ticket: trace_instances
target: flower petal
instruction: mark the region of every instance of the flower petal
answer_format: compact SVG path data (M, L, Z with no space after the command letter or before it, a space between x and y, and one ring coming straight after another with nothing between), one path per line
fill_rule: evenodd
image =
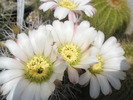
M79 5L84 5L88 4L91 0L83 0L85 1L81 0L77 0L79 1L75 0L73 1L77 1Z
M39 84L36 85L36 90L34 98L34 100L42 100L41 98L41 94L40 96L41 92L40 89L41 91L41 85Z
M46 29L46 26L42 25L40 26L39 27L37 31L36 29L36 33L35 31L33 38L34 38L35 45L37 45L33 48L37 47L35 48L39 48L36 50L38 51L34 53L38 54L42 54L44 50L44 47L46 50L45 46L46 44L46 40L48 44L49 43L49 39L52 40L48 37L46 36L50 34L49 33L50 31ZM49 46L51 46L51 44L46 45ZM32 33L31 32L31 34L32 34ZM51 42L52 42L53 41L51 41Z
M104 54L110 50L110 48L114 47L115 44L116 46L117 41L115 37L110 37L110 38L106 40L104 44L102 46L101 51L102 53L100 54ZM112 49L111 48L111 50L112 50Z
M21 100L21 96L23 92L28 86L30 83L27 79L22 78L18 83L14 92L14 95L12 100Z
M96 98L98 97L100 92L100 88L99 83L97 79L94 75L91 76L90 85L90 96L95 99Z
M78 9L77 7L76 10L83 11L84 11L87 16L92 17L96 12L97 11L93 6L89 5L79 5Z
M20 33L22 34L18 34L18 38L17 42L18 44L27 56L28 58L29 56L29 58L33 56L33 51L31 43L28 37L25 33Z
M0 76L0 84L6 83L7 82L11 80L19 77L23 75L23 70L7 70L0 73L1 78Z
M5 44L5 45L10 51L13 55L24 61L27 61L27 57L22 50L15 42L11 40L7 40Z
M115 89L119 90L121 86L121 84L119 80L119 79L116 78L112 76L107 73L104 73L104 74L107 78L110 83Z
M48 84L51 91L52 93L55 89L55 84L50 82Z
M70 42L72 40L74 33L74 23L71 21L65 21L64 24L64 31L65 29L64 34L67 42Z
M56 79L62 81L63 79L64 73L58 73L54 76L56 76Z
M89 81L91 77L91 73L87 71L79 77L79 82L77 82L81 85L84 85L89 82Z
M41 84L41 96L42 100L48 100L49 97L52 93L51 89L50 91L49 83L45 83L47 82Z
M62 61L63 62L59 61L56 61L54 65L54 72L59 73L64 73L65 70L67 66L66 62Z
M44 51L44 55L49 58L52 62L56 62L54 61L56 60L58 55L57 54L56 48L57 48L55 44L55 42L51 33L51 31L47 32L47 34L45 44Z
M124 70L125 69L125 70L128 69L129 67L128 67L130 65L126 64L126 62L125 62L125 57L124 56L120 56L120 57L114 57L114 58L112 58L105 61L104 67L105 67L105 69ZM123 66L123 64L125 65ZM125 63L125 64L124 64Z
M53 73L50 78L49 80L51 83L55 81L57 77L57 74L55 73Z
M24 65L17 60L12 58L6 57L0 57L0 68L7 69L23 69L23 67Z
M21 78L21 77L14 79L4 84L3 85L1 88L2 92L3 90L2 95L6 95L7 94L12 90L14 85L17 84L18 84L18 83Z
M33 31L29 31L29 36L33 49L34 53L37 54L39 53L39 48L38 47L35 39L36 35L34 34L36 34L36 30L31 30Z
M60 20L64 19L67 15L68 15L69 11L67 8L59 7L57 7L54 13L54 17L58 18Z
M43 4L39 7L39 9L43 9L44 13L46 11L53 6L58 5L54 2L52 1L48 1L50 2L47 2Z
M79 79L79 75L76 69L72 68L73 67L68 67L68 75L70 82L74 83L74 84L78 83Z
M54 49L53 51L53 45L52 47L50 43L47 39L47 41L45 41L44 47L45 45L44 50L45 51L43 51L45 56L47 57L53 62L56 60L57 56L55 53Z
M80 34L82 34L82 32L90 28L90 23L87 21L83 21L78 25L77 29L77 33Z
M91 17L96 13L96 9L93 7L89 5L88 5L84 6L85 11L84 9L84 11L87 16Z
M95 41L93 45L97 47L97 48L101 48L104 41L104 37L105 39L103 32L99 31L96 38L95 37Z
M14 84L12 87L11 91L10 92L7 96L6 99L9 100L15 100L13 99L14 95L14 94L16 87L17 84Z
M126 73L122 71L114 70L112 70L104 69L104 72L107 73L112 76L118 79L123 80L126 78Z
M75 17L77 17L75 13L71 11L70 11L68 15L69 22L70 21L77 22L78 20L79 19Z
M103 58L107 60L108 59L110 59L116 57L123 56L125 52L124 51L121 47L114 47L112 48L107 48L108 52L103 54L102 52L102 54ZM108 47L109 47L109 46L108 45ZM100 52L100 54L101 54L101 53Z
M26 90L24 90L22 95L21 96L21 100L34 100L34 98L36 90L36 86L37 84L32 82L27 86L28 87L24 89Z
M121 69L124 70L128 70L131 66L126 62L128 61L124 60L121 62Z
M96 56L85 57L85 55L81 60L79 64L73 67L77 68L81 68L86 69L90 68L90 66L98 62L98 60Z
M106 78L106 77L103 76L99 74L97 75L96 75L100 85L102 93L105 95L109 94L111 92L111 88Z
M65 37L63 33L64 30L63 29L64 24L61 22L57 20L58 21L54 21L53 24L53 28L54 28L52 32L53 37L55 42L60 43L64 43L65 39Z
M80 28L79 30L77 26L77 31L74 37L73 42L79 46L80 46L83 52L85 50L91 45L89 44L93 44L92 43L96 37L97 33L98 32L94 29L96 28L90 27L92 28L88 27L89 28L85 30L81 32L80 33Z

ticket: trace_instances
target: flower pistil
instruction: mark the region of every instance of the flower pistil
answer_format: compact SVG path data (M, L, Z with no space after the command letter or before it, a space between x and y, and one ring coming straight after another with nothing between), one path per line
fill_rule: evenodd
M76 65L80 60L81 58L81 51L79 47L73 44L69 43L65 44L64 44L59 47L58 52L61 53L61 54L66 62L70 64L72 66Z
M73 2L69 0L61 0L60 2L59 0L59 5L65 8L72 9L77 8L77 4L76 4Z
M26 78L30 80L31 81L37 82L38 83L39 82L40 83L49 79L53 72L53 66L50 60L50 59L47 58L43 56L34 56L34 57L30 59L27 63L25 67L25 74Z
M98 63L93 65L92 67L88 69L91 73L96 74L101 74L99 73L103 72L103 66L104 62L103 58L99 55L97 55L97 58L99 62Z

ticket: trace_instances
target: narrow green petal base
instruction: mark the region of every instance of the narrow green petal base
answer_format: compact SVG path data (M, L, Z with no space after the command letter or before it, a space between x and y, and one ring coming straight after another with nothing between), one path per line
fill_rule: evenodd
M130 11L129 7L127 3L127 0L92 0L93 2L93 6L97 9L97 13L91 18L86 16L83 16L83 19L90 21L91 25L97 29L98 30L99 30L103 31L106 35L106 37L110 37L111 35L120 36L126 29L129 23L130 19Z

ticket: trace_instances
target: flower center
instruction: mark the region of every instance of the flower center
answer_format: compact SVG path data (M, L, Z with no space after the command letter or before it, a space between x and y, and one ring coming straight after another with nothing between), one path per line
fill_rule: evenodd
M65 8L72 9L77 8L77 5L73 2L70 0L61 0L60 2L59 0L59 5Z
M64 60L72 66L76 65L80 60L81 58L81 51L79 47L73 44L69 43L65 44L64 44L59 47L58 52L63 56Z
M49 80L51 76L53 73L53 66L50 60L47 58L43 56L34 56L33 58L28 61L25 67L25 74L26 78L30 80L31 81L39 83Z
M102 57L98 55L97 56L97 57L99 61L98 63L93 65L92 67L88 69L91 73L96 74L101 74L99 73L103 72L103 67L104 61Z

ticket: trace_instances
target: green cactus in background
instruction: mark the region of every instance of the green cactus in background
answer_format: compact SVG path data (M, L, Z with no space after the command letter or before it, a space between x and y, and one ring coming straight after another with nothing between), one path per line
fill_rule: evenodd
M113 36L111 35L119 36L125 31L130 21L130 10L128 5L127 0L92 0L93 2L93 6L97 9L97 13L91 18L86 16L83 16L83 19L90 21L91 25L97 29L98 30L99 30L103 31L106 35L106 37Z
M122 45L125 51L125 57L127 58L127 62L133 67L133 43L132 42L130 43L123 43Z

